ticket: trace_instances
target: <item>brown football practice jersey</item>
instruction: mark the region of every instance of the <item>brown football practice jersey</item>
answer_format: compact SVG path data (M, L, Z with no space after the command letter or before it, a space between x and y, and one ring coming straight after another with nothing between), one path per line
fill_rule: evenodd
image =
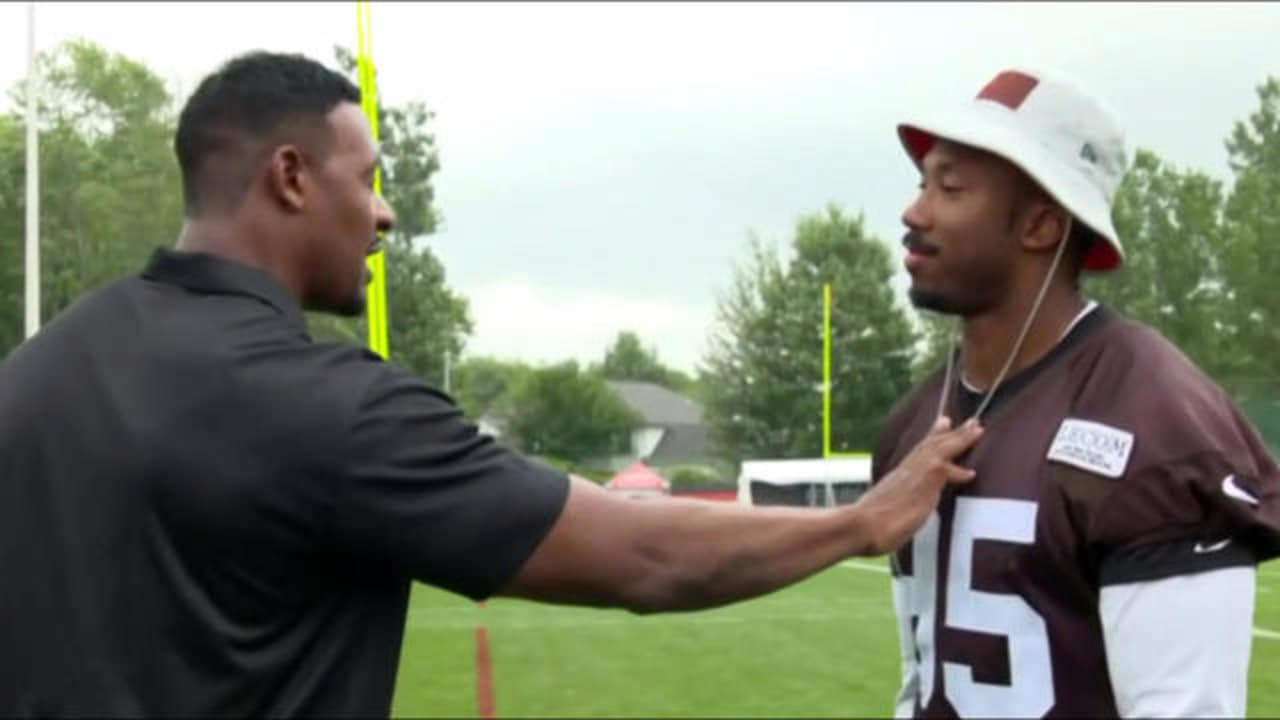
M1222 390L1156 331L1099 307L1086 314L1050 353L1002 385L984 415L985 436L960 461L977 470L974 482L945 491L937 509L913 540L891 558L896 602L904 628L904 648L917 662L915 716L1116 717L1098 605L1100 587L1260 562L1280 554L1280 473L1257 433ZM890 415L873 457L873 482L894 468L927 432L937 415L944 373L939 371L900 402ZM957 424L975 411L981 399L956 378L946 412Z

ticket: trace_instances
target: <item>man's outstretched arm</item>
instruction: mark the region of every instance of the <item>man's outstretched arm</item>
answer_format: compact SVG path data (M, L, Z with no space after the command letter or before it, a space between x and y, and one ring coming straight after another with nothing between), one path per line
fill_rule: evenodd
M907 541L936 505L943 487L949 482L968 482L974 473L953 463L953 459L973 445L982 431L974 424L952 430L944 418L895 469L854 504L833 509L764 508L673 498L638 501L618 497L585 480L574 477L564 509L546 537L500 595L563 603L623 607L640 613L707 608L765 594L798 581L853 555L878 555L892 551Z

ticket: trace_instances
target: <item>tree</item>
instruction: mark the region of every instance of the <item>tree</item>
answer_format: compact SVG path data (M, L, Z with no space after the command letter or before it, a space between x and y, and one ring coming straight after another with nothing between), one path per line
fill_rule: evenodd
M1222 184L1201 172L1171 168L1150 151L1139 150L1116 196L1113 214L1117 230L1125 245L1126 261L1119 269L1101 276L1085 275L1083 286L1086 294L1158 329L1208 372L1219 377L1233 373L1243 360L1238 346L1229 339L1238 333L1238 325L1226 314L1222 256L1223 230L1221 215L1224 199Z
M655 383L686 395L694 394L696 381L686 373L666 366L659 360L656 348L644 344L634 331L625 330L620 332L606 351L603 361L590 369L608 380L628 380Z
M42 78L40 98L40 171L41 317L46 323L85 291L126 274L138 271L154 247L171 244L181 226L182 210L178 172L170 152L174 123L172 99L162 80L145 65L86 41L73 39L38 57ZM12 111L0 121L0 186L6 239L20 239L25 209L25 120ZM0 296L6 300L0 310L0 352L6 352L21 339L22 252L9 247L0 258L6 268L0 276ZM15 107L25 106L24 87L20 83L9 93Z
M1224 212L1226 243L1224 270L1230 290L1231 314L1238 321L1239 341L1243 351L1253 359L1246 371L1260 378L1280 378L1280 306L1280 292L1275 279L1280 271L1280 261L1275 250L1276 238L1280 236L1280 79L1269 77L1257 89L1259 108L1245 120L1236 123L1226 144L1230 165L1234 174L1234 184Z
M21 122L7 115L0 115L0 358L20 342L23 336L24 294L23 280L24 254L23 248L25 203L23 192L24 142L24 129Z
M809 458L821 454L823 314L822 284L832 284L832 448L841 452L869 449L889 408L909 388L914 338L903 309L895 302L890 284L892 270L886 245L866 232L863 217L849 218L834 206L824 212L804 217L798 222L792 246L794 257L788 264L753 238L747 263L735 269L732 286L718 303L717 324L703 368L706 416L721 452L733 462L745 457Z
M626 380L643 381L664 384L668 377L668 370L658 359L656 349L644 346L637 335L631 331L621 331L606 352L603 361L599 367L599 371L604 378L612 380Z
M385 237L389 343L391 359L432 382L440 385L446 355L458 359L472 327L467 300L447 286L445 268L422 239L436 231L440 215L435 207L433 179L440 166L434 136L428 128L434 116L421 101L398 106L386 106L379 102L378 113L384 198L396 213L396 228ZM347 320L313 314L308 321L317 336L348 342L366 343L367 333L364 319ZM349 50L335 46L335 56L339 67L353 80L357 78L357 62Z
M568 361L529 371L512 393L507 429L515 445L526 452L566 460L572 465L627 448L631 431L638 426L641 419L596 375L581 371L575 361Z
M1280 233L1280 79L1269 77L1257 87L1259 106L1246 120L1236 123L1225 145L1235 180L1224 212L1225 244L1223 263L1229 302L1228 314L1234 324L1235 336L1231 339L1245 360L1230 379L1238 400L1268 438L1273 448L1280 451L1280 346L1280 291L1276 282L1280 267L1275 246Z
M511 393L532 370L526 363L486 357L467 358L459 364L453 374L452 388L459 405L470 418L477 419L487 414L504 418L509 415Z
M917 351L913 367L913 382L920 382L946 363L947 354L959 341L958 336L959 318L927 310L913 308L920 325L921 338L917 345Z

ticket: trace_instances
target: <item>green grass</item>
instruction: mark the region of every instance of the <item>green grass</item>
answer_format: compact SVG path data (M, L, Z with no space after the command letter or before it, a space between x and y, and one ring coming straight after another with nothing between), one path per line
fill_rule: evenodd
M397 717L474 717L476 713L474 664L475 626L486 626L492 651L497 714L508 717L782 717L885 716L890 714L898 679L899 661L887 575L874 569L883 563L854 562L861 567L836 567L796 586L753 601L705 612L639 617L622 612L549 606L501 599L482 606L422 585L414 589L393 713ZM1280 717L1280 638L1255 636L1250 682L1249 716ZM1280 561L1260 569L1255 626L1280 633Z
M1280 600L1280 561L1273 561L1260 567L1258 577L1258 591L1256 597L1254 626L1272 637L1254 636L1250 674L1248 716L1253 717L1280 717L1280 636Z

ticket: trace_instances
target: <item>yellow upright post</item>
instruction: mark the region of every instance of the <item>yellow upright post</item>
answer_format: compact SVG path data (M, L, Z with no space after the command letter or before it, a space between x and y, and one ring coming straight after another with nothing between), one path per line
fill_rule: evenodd
M378 107L375 66L373 62L371 48L370 3L366 0L357 0L357 33L358 37L357 58L362 107L369 121L375 142L379 140ZM372 278L367 290L367 319L369 347L385 359L389 356L389 341L388 336L385 250L380 250L368 259ZM374 186L377 195L382 193L380 168L375 171Z

